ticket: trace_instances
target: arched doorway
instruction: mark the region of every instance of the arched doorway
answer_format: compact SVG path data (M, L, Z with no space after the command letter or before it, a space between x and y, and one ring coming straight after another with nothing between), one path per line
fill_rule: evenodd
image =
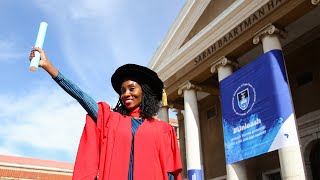
M309 159L311 166L312 176L314 180L320 180L320 139L317 139L316 142L312 148L310 154Z

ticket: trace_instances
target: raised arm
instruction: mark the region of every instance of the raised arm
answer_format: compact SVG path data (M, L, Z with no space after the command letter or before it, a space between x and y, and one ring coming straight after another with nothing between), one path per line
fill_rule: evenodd
M31 60L34 56L34 51L38 51L40 54L40 59L39 66L41 67L48 72L51 76L59 85L61 87L70 95L78 101L81 105L87 112L90 117L96 122L97 121L98 107L96 101L83 91L76 85L72 82L63 76L51 63L47 57L45 53L41 48L35 47L34 50L32 50L30 54L30 58Z
M59 86L63 89L70 95L77 100L86 111L91 118L96 122L97 121L98 109L98 105L96 101L83 91L76 85L72 82L64 77L61 73L57 73L59 74L55 77L52 78L59 84Z

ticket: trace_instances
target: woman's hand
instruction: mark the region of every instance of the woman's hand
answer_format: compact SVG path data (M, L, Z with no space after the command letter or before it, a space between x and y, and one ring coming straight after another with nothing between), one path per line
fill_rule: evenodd
M35 51L38 51L40 53L40 57L39 66L41 67L49 73L52 77L56 77L58 75L58 71L55 68L51 63L47 57L45 51L38 47L35 47L31 50L29 58L31 62L32 59L35 55Z
M31 50L29 58L30 60L31 61L34 56L35 58L35 51L38 51L40 53L40 57L39 66L45 69L45 67L51 64L46 55L45 51L38 47L35 47Z

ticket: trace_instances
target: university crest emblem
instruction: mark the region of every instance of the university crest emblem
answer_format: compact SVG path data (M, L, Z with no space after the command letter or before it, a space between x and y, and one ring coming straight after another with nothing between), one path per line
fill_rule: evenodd
M243 116L250 112L252 109L256 101L256 92L254 87L249 83L243 83L235 90L232 99L232 107L234 112L238 115Z
M238 93L237 94L238 105L240 109L244 110L248 107L250 99L249 95L249 91L247 87L246 89L245 89Z

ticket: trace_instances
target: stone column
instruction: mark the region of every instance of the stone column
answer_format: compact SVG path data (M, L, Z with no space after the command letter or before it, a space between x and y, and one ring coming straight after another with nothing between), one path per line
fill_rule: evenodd
M185 134L184 117L183 112L180 111L182 110L174 110L178 113L176 114L179 126L179 144L180 152L183 168L182 174L183 178L187 178L187 173L186 168L187 170L186 161L186 151L185 138Z
M169 111L167 100L167 96L165 90L163 90L162 104L160 105L162 105L160 109L158 114L158 118L169 123L169 116L168 109Z
M281 175L283 180L305 180L305 176L303 159L302 158L301 151L299 143L296 145L282 148L278 150L279 157L281 170ZM282 50L281 44L279 38L280 37L284 38L287 34L285 32L281 30L276 28L274 25L270 24L265 27L256 33L254 38L253 39L253 43L255 44L259 44L257 43L262 42L264 54L265 53L271 50L276 49ZM296 125L295 126L296 133L298 133ZM299 142L298 138L297 141Z
M211 73L215 73L218 72L218 76L219 82L233 73L233 67L238 67L238 64L234 62L229 60L225 57L224 56L220 58L216 61L216 62L212 64L211 69ZM229 164L226 166L227 172L227 180L241 180L248 179L247 174L245 161L240 161L235 163Z
M271 24L269 24L257 32L254 36L253 41L254 44L262 43L264 53L265 53L271 50L277 49L282 50L282 49L279 37L280 38L285 38L287 35L287 33L277 28L273 25Z
M169 123L169 117L168 108L169 110L168 106L162 106L159 111L158 116L158 118Z
M185 136L186 149L187 161L187 172L189 180L204 180L202 166L203 168L202 157L201 147L200 128L198 106L196 91L201 90L201 88L195 85L188 81L179 87L178 94L181 95L183 94L184 100L184 114Z
M224 57L225 56L221 57L216 61L212 64L211 69L211 73L218 73L218 78L219 82L233 73L233 67L234 67L238 68L238 64L232 61L227 59L228 58Z

